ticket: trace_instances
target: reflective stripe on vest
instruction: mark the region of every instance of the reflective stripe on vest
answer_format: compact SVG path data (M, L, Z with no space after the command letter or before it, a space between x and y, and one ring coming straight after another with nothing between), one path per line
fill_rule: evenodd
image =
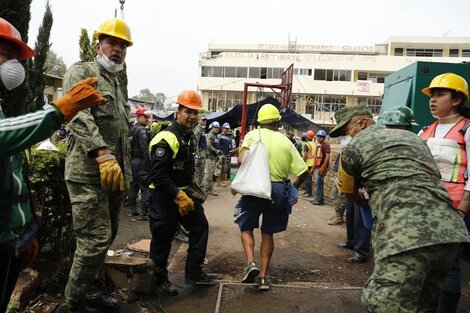
M318 167L322 164L321 163L323 157L323 153L321 148L323 144L324 143L320 144L322 145L316 146L315 160L314 163L316 167Z
M308 167L312 167L314 165L315 155L315 150L316 146L315 143L311 142L309 142L307 143L308 147L308 150L306 163Z
M437 121L426 127L420 135L422 139L426 140L441 172L442 179L452 199L454 207L458 207L463 196L466 178L468 158L465 148L465 132L468 125L468 118L462 118L459 122L454 125L444 137L444 139L434 139L435 133L438 123ZM453 164L446 164L440 160L450 159L450 157L454 160ZM449 140L450 140L458 144L457 148L450 147L450 143Z
M171 149L173 153L172 158L173 160L175 158L178 152L179 148L179 142L176 136L176 135L171 132L167 131L161 131L152 139L149 145L149 152L151 153L153 146L157 145L160 141L164 140L167 142ZM152 182L149 186L150 189L155 189L155 186Z

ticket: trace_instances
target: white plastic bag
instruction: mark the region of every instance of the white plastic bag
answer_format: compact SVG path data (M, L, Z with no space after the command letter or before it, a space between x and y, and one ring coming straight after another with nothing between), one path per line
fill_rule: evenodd
M232 181L231 186L232 190L243 195L247 195L254 196L271 200L271 186L269 166L268 156L265 148L262 142L260 141L253 144L245 154L241 165L234 180Z

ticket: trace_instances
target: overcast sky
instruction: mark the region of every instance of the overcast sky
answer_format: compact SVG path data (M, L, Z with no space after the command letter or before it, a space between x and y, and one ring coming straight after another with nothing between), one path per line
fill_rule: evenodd
M209 43L238 43L287 44L289 32L292 40L297 36L297 43L304 45L321 44L372 45L383 42L388 36L443 36L470 36L470 23L468 17L470 10L470 0L355 0L282 0L125 0L124 19L131 28L134 45L128 49L127 57L130 97L138 94L141 89L148 88L153 92L164 92L167 97L175 97L182 89L197 89L198 54L207 50ZM107 18L113 17L116 9L120 18L119 0L50 0L54 18L51 36L52 48L69 66L79 60L78 40L81 28L87 28L90 34ZM34 46L38 28L42 20L47 0L32 0L29 36L29 45Z

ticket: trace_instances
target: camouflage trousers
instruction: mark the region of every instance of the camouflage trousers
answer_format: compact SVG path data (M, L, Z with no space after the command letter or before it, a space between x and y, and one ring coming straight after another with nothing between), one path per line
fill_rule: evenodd
M366 283L362 293L361 299L369 312L380 313L386 313L431 312L436 312L437 308L439 291L454 259L454 256L460 244L456 243L443 244L436 245L415 249L391 256L379 260L375 260L375 267L373 273Z
M346 209L346 199L343 193L340 192L336 186L337 174L335 171L334 176L334 186L332 189L332 198L334 199L335 207L335 211L343 215Z
M207 184L206 183L204 179L206 165L207 161L206 163L207 158L204 156L205 157L200 156L198 160L198 162L195 167L194 178L194 182L199 185L197 186L203 187Z
M76 248L68 282L65 291L65 297L67 302L72 303L82 303L85 299L86 293L94 283L104 266L104 262L107 251L112 243L118 232L119 216L123 203L125 192L107 192L102 189L100 185L95 185L66 181L70 197L72 207L73 227L76 234Z
M218 163L218 158L214 157L210 157L206 159L207 168L206 185L207 189L212 190L213 188L214 180L214 176L217 177L220 175L220 167L219 169L217 165Z

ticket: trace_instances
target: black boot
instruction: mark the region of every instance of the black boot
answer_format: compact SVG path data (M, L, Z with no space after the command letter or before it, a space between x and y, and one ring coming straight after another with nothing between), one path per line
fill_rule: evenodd
M443 290L440 290L439 294L438 303L438 313L456 313L457 311L458 304L460 297L460 293L451 292Z
M157 293L162 293L171 296L176 296L178 293L178 291L176 287L166 278L166 280L158 282L157 280L157 282L156 289Z
M111 296L103 294L101 291L95 291L95 290L89 293L88 293L86 297L87 301L87 307L100 309L104 311L116 312L118 310L119 302L116 298L114 298Z

